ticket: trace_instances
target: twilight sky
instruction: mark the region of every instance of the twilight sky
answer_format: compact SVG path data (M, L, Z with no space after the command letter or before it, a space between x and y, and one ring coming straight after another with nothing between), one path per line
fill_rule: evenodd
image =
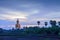
M53 20L60 21L59 17L60 19L60 0L0 0L0 28L6 28L7 29L12 28L12 25L13 27L16 23L17 18L19 18L21 26L22 25L36 25L36 21L38 21L38 20L42 22L51 20L52 19Z

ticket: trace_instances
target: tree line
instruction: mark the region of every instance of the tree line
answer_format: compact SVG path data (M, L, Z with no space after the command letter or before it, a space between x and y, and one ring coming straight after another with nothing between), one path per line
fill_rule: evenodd
M55 21L51 20L50 21L49 23L51 24L51 27L45 28L44 27L40 28L39 25L40 25L40 21L37 21L38 26L30 27L25 27L22 29L15 29L7 30L0 28L0 36L2 35L6 35L9 36L7 35L11 36L15 35L15 36L19 35L17 36L30 36L34 35L35 36L48 35L56 35L60 36L60 21L59 21L57 26L56 24L58 23L54 20ZM45 24L46 27L48 24L48 22L44 22Z
M56 25L57 23L55 20L50 20L50 22L49 22L51 26L56 26L60 26L60 20L59 22L58 20L58 25ZM44 22L45 26L49 25L48 24L48 22ZM37 21L38 27L40 25L40 21Z

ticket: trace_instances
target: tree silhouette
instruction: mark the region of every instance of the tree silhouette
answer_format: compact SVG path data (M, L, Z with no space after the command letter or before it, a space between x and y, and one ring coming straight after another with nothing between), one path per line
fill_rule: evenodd
M60 25L60 20L58 23L59 27Z
M54 20L55 21L50 20L51 27L52 26L56 26L56 21Z
M40 25L40 21L37 21L38 27Z
M45 26L49 25L48 24L48 22L45 22Z
M2 27L1 29L0 27L0 33L4 32L3 31Z

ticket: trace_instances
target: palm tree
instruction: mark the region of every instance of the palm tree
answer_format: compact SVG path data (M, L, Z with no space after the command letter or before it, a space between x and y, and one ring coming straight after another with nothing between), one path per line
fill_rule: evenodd
M45 22L45 26L49 25L48 24L48 22Z
M40 21L37 21L38 27L40 25Z
M56 26L56 21L54 20L55 21L50 20L51 27L52 26Z
M58 23L59 27L60 25L60 20Z

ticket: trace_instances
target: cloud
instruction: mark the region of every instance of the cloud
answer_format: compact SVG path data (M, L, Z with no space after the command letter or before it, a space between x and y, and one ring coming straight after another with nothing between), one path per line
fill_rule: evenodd
M1 13L0 14L0 19L3 20L3 19L6 20L13 20L19 18L20 20L23 19L21 20L26 20L28 15L24 12L11 10L12 9L0 8Z
M47 21L52 20L60 21L60 11L58 12L50 12L44 15L42 15L42 17L37 16L40 18L35 17L33 20L37 20L38 22L38 20L42 21L46 21L47 19Z

